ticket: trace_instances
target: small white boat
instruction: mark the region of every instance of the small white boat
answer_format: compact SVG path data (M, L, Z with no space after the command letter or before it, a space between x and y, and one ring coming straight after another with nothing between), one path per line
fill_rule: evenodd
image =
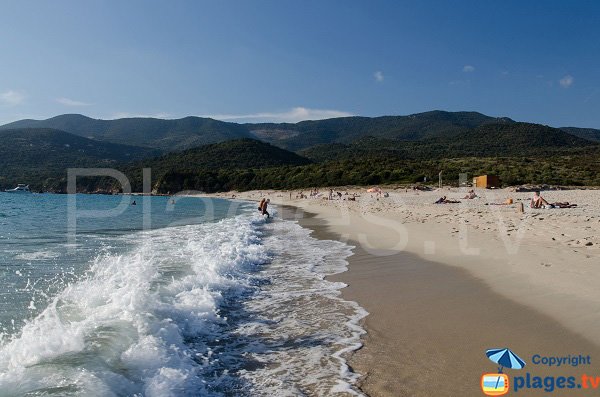
M16 188L12 189L6 189L5 192L10 193L31 193L29 186L29 185L22 184L18 184L18 185Z

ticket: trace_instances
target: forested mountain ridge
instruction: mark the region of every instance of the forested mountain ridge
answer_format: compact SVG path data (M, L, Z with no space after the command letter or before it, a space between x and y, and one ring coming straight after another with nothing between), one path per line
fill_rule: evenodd
M349 117L296 123L264 124L235 124L191 117L177 120L142 119L96 120L78 115L65 115L43 121L25 120L7 125L12 126L31 123L38 126L46 122L79 131L80 135L48 128L0 129L3 146L0 155L0 190L18 183L30 183L35 190L63 191L68 167L103 167L116 168L127 173L138 187L142 167L151 167L160 181L154 181L157 191L172 191L180 187L211 191L234 189L281 187L301 187L324 184L405 183L435 174L435 167L447 169L449 176L460 169L500 173L506 183L528 183L535 181L569 184L600 184L598 157L600 146L594 139L596 130L588 129L554 128L538 124L516 122L510 119L490 117L474 112L446 112L436 111L407 116ZM111 183L89 181L83 191L105 188ZM116 138L145 143L146 147L126 145L111 142ZM495 159L503 158L503 171L494 167Z
M252 138L261 140L291 151L300 151L319 145L334 143L349 144L366 136L403 141L421 141L436 138L452 137L489 124L500 125L512 125L517 122L505 117L490 117L477 112L449 112L437 110L404 116L361 117L357 116L308 121L303 121L296 123L264 123L244 124L230 123L202 117L188 117L170 120L151 118L126 118L111 120L93 119L79 114L69 114L58 116L45 120L21 120L0 127L0 131L5 129L26 128L48 128L57 129L88 138L116 143L153 148L164 152L179 151L207 144L242 138ZM600 130L565 127L563 131L582 138L594 141L600 141Z
M50 129L14 129L2 131L0 135L0 187L7 188L17 183L26 183L37 189L56 186L59 181L66 181L67 168L90 167L115 167L121 164L133 162L160 154L158 150L98 141L78 136L62 131Z
M262 124L246 124L250 131L259 138L292 151L302 150L319 144L334 143L350 143L357 139L367 136L408 141L417 141L429 138L435 138L454 135L490 123L514 123L512 119L491 117L475 112L456 112L433 111L405 116L359 117L347 117L313 121L305 121L294 124L281 123L277 124L268 123Z
M561 127L560 129L568 133L584 139L590 140L596 142L600 142L600 129L587 128L565 127Z
M199 168L212 169L257 168L263 168L290 165L304 165L312 162L297 154L258 140L250 139L239 139L201 146L180 152L170 153L157 158L142 161L141 166L157 169L195 169Z
M536 157L569 153L574 150L581 149L598 148L597 143L574 136L556 128L536 124L512 122L514 123L490 123L452 135L426 139L419 141L405 141L372 137L364 137L349 144L342 144L338 143L318 145L298 152L302 155L315 161L325 161L336 159L360 158L366 156L393 156L405 159L434 159L467 157L520 156L531 156Z
M136 146L158 149L164 152L181 150L193 147L227 140L253 137L244 126L233 123L228 123L208 118L190 117L173 120L150 118L125 118L113 120L107 120L93 119L79 114L67 114L44 120L23 120L1 126L0 130L20 128L49 128L61 130L73 134L92 139Z

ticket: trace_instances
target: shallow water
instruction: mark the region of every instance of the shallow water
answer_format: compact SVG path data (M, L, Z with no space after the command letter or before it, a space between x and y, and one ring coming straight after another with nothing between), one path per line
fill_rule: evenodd
M185 396L360 395L353 386L357 376L349 371L344 361L349 352L359 347L362 331L357 322L366 314L357 304L340 299L342 284L325 281L324 276L344 271L351 247L338 242L316 240L295 222L278 219L267 222L256 213L252 204L222 200L153 197L22 195L0 194L0 280L3 286L0 301L1 344L0 349L0 396L74 395L81 396ZM70 233L73 228L73 208L77 208L76 234ZM105 210L92 215L85 210Z

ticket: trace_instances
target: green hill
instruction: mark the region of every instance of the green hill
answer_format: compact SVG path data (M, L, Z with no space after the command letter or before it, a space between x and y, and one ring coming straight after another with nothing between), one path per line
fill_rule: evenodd
M504 117L491 117L475 112L459 112L432 111L404 116L358 117L346 117L295 123L270 123L244 124L228 123L207 118L190 117L174 120L167 120L151 118L128 118L113 120L99 120L76 114L61 115L45 120L23 120L1 126L0 130L14 128L49 128L61 130L77 135L93 139L123 144L153 148L166 152L183 150L207 144L242 138L252 138L261 140L291 151L302 151L318 145L335 143L342 144L351 144L357 140L366 137L371 137L401 141L422 141L435 138L451 138L487 125L514 125L515 121ZM565 127L563 131L587 140L600 141L600 130Z
M560 129L572 135L585 139L596 142L600 142L600 130L598 129L587 128L565 127L561 127Z
M176 169L180 170L189 169L230 169L263 168L287 165L304 165L310 163L311 161L295 153L280 148L267 143L252 139L240 139L202 146L180 152L170 153L157 158L143 161L143 166L159 170Z
M534 124L513 122L487 124L449 136L443 136L416 141L403 141L395 139L386 139L374 137L365 137L348 144L328 144L315 146L299 152L304 156L315 161L326 161L334 159L347 159L352 158L393 156L405 159L435 159L469 157L520 156L532 156L537 157L571 153L577 150L588 150L599 147L593 142L577 137L555 128Z
M45 186L50 186L46 183L47 179L66 179L66 169L78 167L114 167L121 164L140 160L147 157L156 156L158 151L151 149L117 144L93 140L74 135L63 131L48 129L15 129L0 131L0 138L3 142L0 146L0 188L7 188L17 183L28 183L37 189L41 189Z
M255 178L255 172L262 169L288 169L292 167L303 166L311 163L311 161L294 153L261 141L250 139L241 139L203 146L181 152L171 153L157 158L144 161L140 164L129 168L126 172L132 179L134 188L142 190L140 168L148 168L152 170L153 185L155 190L165 193L186 190L197 190L211 192L233 189L237 186L257 186L261 185ZM233 175L227 184L219 183L217 175Z
M15 130L8 130L0 132L0 138L3 142L0 146L0 165L5 167L11 165L43 167L54 166L90 166L100 163L113 164L119 162L126 162L138 160L149 156L156 155L157 151L150 149L93 140L62 131L50 129L19 129Z
M535 124L503 122L483 125L454 135L414 141L369 137L363 137L350 144L333 143L316 146L301 153L320 163L308 165L306 159L278 164L268 162L275 152L296 160L292 153L255 141L246 140L235 141L233 147L227 142L182 153L176 153L145 163L153 167L155 177L153 186L155 190L164 193L183 190L218 191L275 188L305 188L313 186L381 184L386 183L411 183L422 180L426 175L430 181L443 168L448 181L457 180L460 173L491 173L500 175L505 183L549 183L578 185L600 183L600 173L597 169L599 145L550 127ZM220 159L230 153L232 158Z
M0 129L25 128L52 128L89 138L130 145L156 148L166 151L177 151L201 145L242 138L256 138L293 151L301 150L318 144L335 143L348 143L365 136L371 136L411 141L442 136L450 136L487 123L499 122L512 123L511 119L490 117L476 112L454 112L432 111L408 116L358 117L346 117L295 123L284 123L240 124L223 122L207 118L191 117L175 120L166 120L150 118L128 118L113 120L99 120L76 114L69 114L58 116L45 120L21 120L0 127Z
M596 145L592 142L567 133L559 129L537 124L523 123L516 123L512 124L488 124L460 134L451 139L445 138L439 142L447 147L450 154L461 154L471 156L511 156L528 155L532 156L550 154L576 148L588 148Z
M508 183L600 184L599 157L596 129L559 129L541 125L517 122L506 118L495 118L472 112L447 112L436 111L407 116L351 117L295 123L242 125L192 117L176 120L141 119L97 120L78 115L65 115L42 121L23 120L7 126L51 124L78 131L77 134L46 128L0 129L3 144L0 150L0 189L19 183L30 183L34 189L65 190L67 167L112 167L125 172L131 179L135 190L141 190L141 168L150 167L153 172L153 187L160 192L174 192L185 189L220 191L232 189L299 188L323 185L392 183L408 183L432 177L443 168L450 181L461 172L483 172L499 174ZM83 190L114 189L114 181L104 178L81 181ZM114 141L142 143L145 147L124 145Z
M150 118L126 118L114 120L99 120L76 114L67 114L44 120L22 120L2 126L0 129L29 128L48 128L57 129L88 138L116 143L159 149L163 151L175 151L206 144L252 136L243 125L228 123L207 118L189 117L173 120L169 120Z
M515 122L507 118L499 118L491 117L475 112L454 112L432 111L406 116L387 116L371 118L365 117L348 117L314 121L305 121L294 124L247 124L248 129L259 138L290 150L299 151L317 145L331 143L349 143L366 136L407 141L415 141L437 137L452 136L476 127L491 123L498 123L511 124Z

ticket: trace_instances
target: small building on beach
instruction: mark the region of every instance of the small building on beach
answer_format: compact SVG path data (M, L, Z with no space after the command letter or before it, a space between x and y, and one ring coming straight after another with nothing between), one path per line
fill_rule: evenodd
M473 187L480 188L500 188L501 186L500 177L493 175L482 175L473 178Z

